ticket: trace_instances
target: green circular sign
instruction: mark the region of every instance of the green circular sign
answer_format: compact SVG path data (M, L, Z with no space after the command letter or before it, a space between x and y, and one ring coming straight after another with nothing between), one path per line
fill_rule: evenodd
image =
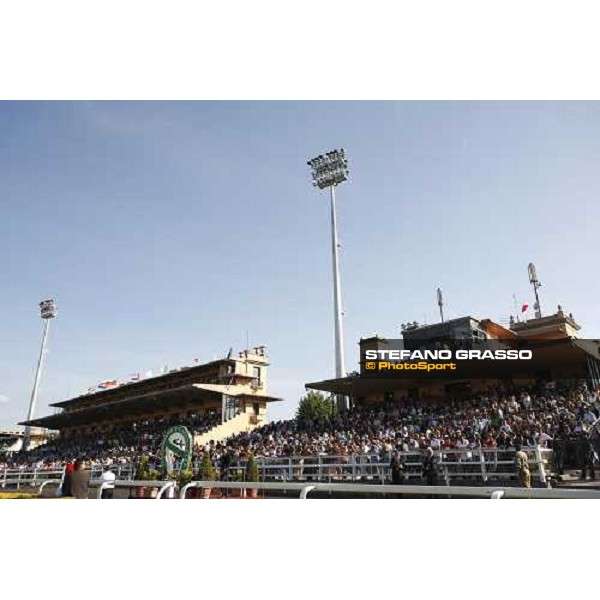
M167 474L171 475L177 471L183 471L190 468L192 455L192 436L189 430L183 426L175 426L168 429L164 436L162 446L162 465Z

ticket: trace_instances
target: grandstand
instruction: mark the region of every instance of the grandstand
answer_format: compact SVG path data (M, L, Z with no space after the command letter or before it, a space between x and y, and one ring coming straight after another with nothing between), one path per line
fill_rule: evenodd
M425 402L464 397L496 387L513 386L531 387L540 381L559 381L571 387L582 381L587 381L591 389L600 385L600 344L594 340L580 340L575 337L580 326L559 307L555 315L522 322L512 322L509 329L489 319L476 319L470 316L432 325L420 326L416 324L402 330L403 343L406 348L429 346L448 341L507 341L514 343L521 339L536 350L532 361L502 365L501 377L474 371L469 377L459 380L455 377L430 379L426 376L417 376L412 379L361 377L364 373L364 365L359 358L360 370L342 378L306 383L306 389L348 396L352 404L358 407L383 403L401 403L409 399ZM388 348L388 339L376 335L359 340L360 356L367 350ZM500 365L495 365L496 370L500 371Z
M267 395L268 354L264 345L239 352L234 358L231 351L227 357L203 364L180 368L158 376L148 378L51 404L58 409L58 413L22 423L22 425L37 426L59 431L61 443L89 438L97 441L119 437L128 431L127 442L137 430L138 435L158 433L152 424L179 422L196 424L194 443L203 444L208 439L218 440L237 433L248 431L265 423L268 404L282 399Z
M21 450L24 435L24 431L20 429L11 430L5 429L0 431L0 452L17 452ZM33 428L30 433L31 440L30 443L30 449L44 444L55 437L54 434L43 428Z
M402 465L401 479L405 483L432 481L426 467L428 452L433 452L436 466L435 479L442 485L478 485L501 481L516 486L515 447L524 447L534 486L543 487L571 469L579 469L578 476L594 475L592 454L599 451L600 438L596 431L600 412L599 341L576 339L577 323L560 309L555 315L505 327L488 319L480 320L469 316L434 325L404 328L405 344L434 344L442 340L527 340L536 344L535 359L508 376L446 380L404 379L362 377L358 371L346 377L306 384L308 390L347 395L351 400L349 410L336 412L318 420L266 422L267 404L279 400L266 394L267 357L263 346L202 365L180 369L161 376L56 403L61 412L29 423L61 430L60 439L4 462L4 468L62 469L65 462L84 455L96 469L107 461L132 474L142 454L148 456L153 469L159 465L159 446L165 432L171 425L186 425L194 438L193 476L199 478L201 458L208 454L220 480L244 480L249 456L257 457L262 482L343 482L380 484L398 479L398 464ZM385 347L389 340L376 336L360 340L360 349Z

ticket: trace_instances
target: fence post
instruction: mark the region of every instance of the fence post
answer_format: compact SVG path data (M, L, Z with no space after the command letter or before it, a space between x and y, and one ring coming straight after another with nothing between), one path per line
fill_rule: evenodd
M170 489L174 490L175 486L175 482L171 481L164 483L160 488L155 499L161 499L163 494L165 491Z
M545 468L542 455L539 444L536 443L535 448L535 454L536 460L538 464L538 471L541 483L545 486L547 484Z
M444 477L445 481L447 486L450 486L450 476L449 474L448 467L444 465L443 467Z
M289 458L288 456L288 481L291 482L292 482L294 478L293 473L293 463L291 455Z
M309 485L302 488L301 493L299 497L299 499L307 499L307 496L310 491L314 490L316 486L312 485Z
M479 447L478 451L479 453L481 470L482 478L484 483L488 481L487 470L486 471L485 458L485 454L482 447Z
M103 490L107 487L108 483L109 482L102 482L98 489L96 499L102 499L102 494Z

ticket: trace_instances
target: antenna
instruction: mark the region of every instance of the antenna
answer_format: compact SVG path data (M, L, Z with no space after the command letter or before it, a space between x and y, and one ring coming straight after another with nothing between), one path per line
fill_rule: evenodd
M514 292L512 296L514 306L515 316L517 322L520 322L519 308L517 300L516 295Z
M542 285L537 278L537 275L535 266L533 263L529 263L528 268L529 280L534 289L535 299L536 297L535 310L535 315L537 319L542 317L540 301L539 302L538 288Z
M443 299L442 290L439 288L437 288L437 302L439 307L441 319L442 324L444 322L443 305Z

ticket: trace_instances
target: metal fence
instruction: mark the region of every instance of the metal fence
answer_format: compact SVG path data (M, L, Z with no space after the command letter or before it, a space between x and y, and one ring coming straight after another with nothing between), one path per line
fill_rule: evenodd
M259 458L259 480L263 482L364 482L384 484L391 481L391 457L374 454L363 454L359 455L333 456L326 455L279 458ZM517 478L514 449L482 448L458 449L436 452L435 455L439 480L447 485L457 481L470 482L508 481ZM546 486L552 467L552 450L536 446L523 449L528 456L532 480ZM406 482L422 480L424 453L420 452L401 452L400 455L404 464L403 477ZM233 481L245 481L245 460L228 469L227 479Z
M298 456L283 458L259 458L259 481L264 482L363 482L384 484L391 481L390 456L373 454L338 456L321 455L313 456ZM485 448L457 449L435 452L439 480L449 486L452 482L473 483L487 483L491 481L509 481L517 478L514 449ZM15 486L18 490L21 486L38 487L43 481L63 481L65 469L7 469L0 471L0 488ZM536 446L523 449L528 455L532 481L546 486L552 469L552 450ZM421 480L423 476L423 452L401 452L404 465L404 478L407 483ZM246 461L240 461L237 465L230 466L222 478L231 481L246 481ZM117 480L132 481L135 474L135 464L128 463L111 466ZM101 465L92 465L91 470L91 479L99 479L103 469Z
M0 470L0 488L13 487L20 490L20 487L39 487L46 482L56 482L59 486L64 479L65 467L59 468L49 468L9 469ZM135 473L135 466L131 462L126 464L114 465L112 469L118 479L123 480L132 480ZM99 478L104 468L100 465L93 465L90 469L92 479Z
M0 488L13 487L20 490L20 487L39 487L43 482L50 481L56 481L58 485L62 482L64 475L64 468L58 469L37 469L5 469L0 472Z
M594 490L507 487L495 486L486 487L474 486L435 486L413 485L366 485L362 483L312 483L250 482L225 482L204 481L188 483L179 490L179 499L186 499L188 490L192 488L204 488L239 489L248 490L253 488L263 491L275 490L289 492L299 492L299 499L307 499L311 492L326 492L332 495L337 493L348 494L360 494L388 496L406 496L454 498L525 499L600 499L600 490Z

